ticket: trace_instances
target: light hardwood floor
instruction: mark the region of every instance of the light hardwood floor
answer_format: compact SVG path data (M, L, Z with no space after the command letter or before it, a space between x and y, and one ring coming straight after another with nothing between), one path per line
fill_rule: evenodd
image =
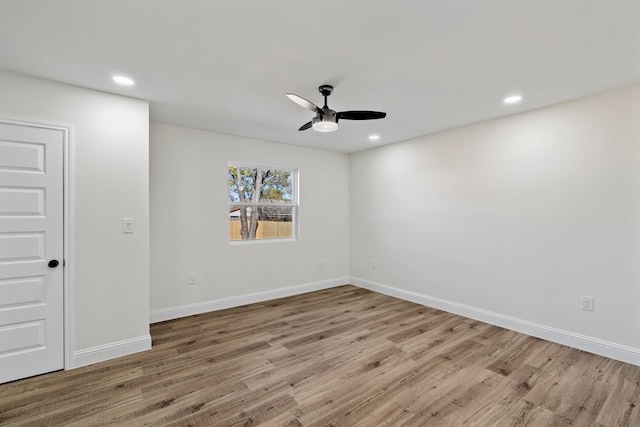
M0 426L81 426L104 425L135 426L442 426L640 426L640 368L355 287L342 287L155 324L151 327L153 350L69 371L63 371L0 385Z

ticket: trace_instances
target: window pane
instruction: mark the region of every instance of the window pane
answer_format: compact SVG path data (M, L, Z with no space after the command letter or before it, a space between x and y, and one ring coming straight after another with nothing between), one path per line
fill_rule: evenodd
M270 205L254 206L231 205L229 209L229 236L232 241L242 240L269 239L290 238L294 237L293 223L294 215L294 206L280 206L268 204Z
M293 195L293 186L292 181L293 175L291 171L277 170L261 170L257 169L257 177L263 177L263 184L261 188L260 198L260 202L281 203L291 203Z
M244 201L242 202L252 201L254 185L254 181L256 174L256 169L242 166L228 166L228 181L229 201L233 202Z
M264 168L249 167L237 165L232 165L228 167L228 193L230 202L277 203L293 203L293 180L294 176L293 171Z

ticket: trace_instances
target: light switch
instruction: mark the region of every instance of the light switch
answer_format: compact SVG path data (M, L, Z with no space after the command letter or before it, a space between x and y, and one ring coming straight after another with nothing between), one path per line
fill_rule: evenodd
M132 218L123 218L123 233L133 233L134 231L134 219Z

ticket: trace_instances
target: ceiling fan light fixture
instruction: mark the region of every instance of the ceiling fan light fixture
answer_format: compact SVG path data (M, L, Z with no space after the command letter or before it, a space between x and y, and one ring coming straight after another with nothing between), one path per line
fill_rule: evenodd
M312 128L319 132L332 132L338 130L338 124L336 120L336 115L326 115L322 118L317 116L313 118L312 123Z
M338 129L338 127L337 123L333 122L320 121L316 121L316 122L312 124L312 128L317 131L322 132L330 132L334 131Z

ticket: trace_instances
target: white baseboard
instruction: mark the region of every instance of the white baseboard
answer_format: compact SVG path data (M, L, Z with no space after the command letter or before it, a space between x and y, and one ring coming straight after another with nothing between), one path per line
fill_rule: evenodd
M559 329L492 312L438 298L428 296L355 277L351 277L350 283L356 286L398 298L445 311L501 327L535 337L617 360L640 366L640 349L626 346L603 340Z
M286 297L334 287L349 284L349 277L343 277L334 279L294 286L224 298L208 301L161 309L150 311L150 323L154 323L219 310Z
M151 337L148 333L147 335L107 344L76 351L73 356L73 364L70 368L76 368L116 358L151 349Z

